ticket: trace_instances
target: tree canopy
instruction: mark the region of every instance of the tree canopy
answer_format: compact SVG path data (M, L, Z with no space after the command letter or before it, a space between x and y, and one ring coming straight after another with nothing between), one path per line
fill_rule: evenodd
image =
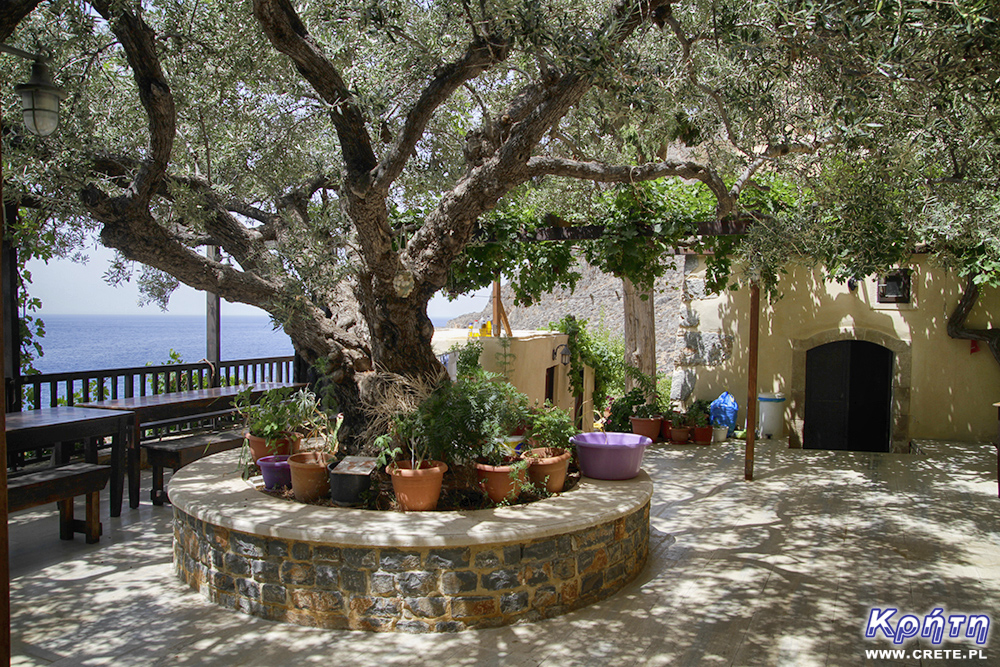
M614 233L592 249L595 260L641 272L650 268L621 198L640 198L656 210L665 241L675 238L685 222L670 213L669 185L654 203L639 183L673 176L698 184L695 208L714 220L747 217L755 222L738 256L755 280L770 281L794 253L823 259L838 276L869 271L919 242L938 249L962 269L1000 277L1000 249L995 232L997 133L997 8L985 1L868 3L839 0L607 0L585 4L570 2L352 0L323 3L258 0L17 2L0 11L0 35L26 49L50 48L55 77L70 93L60 132L44 140L24 135L16 122L13 96L3 97L5 198L43 211L67 239L89 228L120 255L108 277L124 281L140 263L139 282L152 298L163 300L177 281L268 310L308 361L323 360L349 417L356 398L355 373L377 366L407 374L438 373L425 305L442 288L480 279L492 268L520 269L542 289L567 265L565 249L512 250L525 209L541 220L549 212L572 224L602 219ZM467 251L484 227L509 244L488 258ZM773 182L796 184L784 197L755 197ZM5 81L18 80L23 63L4 58ZM786 209L763 202L784 199L810 202ZM205 256L204 246L220 247L222 260Z

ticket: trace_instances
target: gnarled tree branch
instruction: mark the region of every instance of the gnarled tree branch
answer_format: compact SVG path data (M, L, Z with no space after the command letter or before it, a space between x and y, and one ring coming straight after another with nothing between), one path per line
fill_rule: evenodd
M995 360L1000 364L1000 329L972 329L965 326L968 317L977 302L980 292L980 287L974 282L974 276L971 275L967 277L965 288L962 296L948 320L947 327L947 334L952 338L986 342Z

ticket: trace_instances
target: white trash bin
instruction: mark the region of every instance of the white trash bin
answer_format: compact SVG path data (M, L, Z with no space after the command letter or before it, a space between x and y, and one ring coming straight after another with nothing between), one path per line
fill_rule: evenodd
M758 422L757 433L759 437L768 439L784 437L784 408L785 398L782 393L769 393L761 392L758 396Z

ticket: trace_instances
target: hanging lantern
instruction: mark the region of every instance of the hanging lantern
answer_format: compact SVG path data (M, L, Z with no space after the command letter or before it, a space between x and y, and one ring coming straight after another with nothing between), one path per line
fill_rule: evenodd
M51 81L46 64L40 59L35 59L32 68L32 77L27 83L15 86L15 91L19 93L21 97L24 123L31 133L41 136L47 136L53 133L58 126L60 101L66 97L65 93Z

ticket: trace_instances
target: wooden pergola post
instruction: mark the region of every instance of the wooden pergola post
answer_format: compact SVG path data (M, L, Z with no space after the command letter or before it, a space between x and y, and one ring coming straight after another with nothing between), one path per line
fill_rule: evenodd
M206 292L206 359L212 366L212 386L219 386L221 380L220 375L221 353L221 300L218 293ZM220 261L221 255L217 246L208 246L206 254L208 258L214 261Z
M0 404L4 409L0 411L0 458L4 464L0 469L0 511L3 521L0 530L0 589L0 610L3 626L0 630L0 664L9 664L11 653L10 627L11 623L9 555L8 500L6 422L6 381L0 383ZM5 236L6 224L6 206L2 206L2 157L0 157L0 240ZM6 354L0 354L0 377L6 377L4 366ZM0 275L4 270L4 253L0 253ZM3 290L0 290L0 313L4 310L3 297Z
M755 434L757 415L757 381L759 333L760 293L759 284L752 282L750 288L750 323L748 361L748 392L745 459L745 481L753 481Z

